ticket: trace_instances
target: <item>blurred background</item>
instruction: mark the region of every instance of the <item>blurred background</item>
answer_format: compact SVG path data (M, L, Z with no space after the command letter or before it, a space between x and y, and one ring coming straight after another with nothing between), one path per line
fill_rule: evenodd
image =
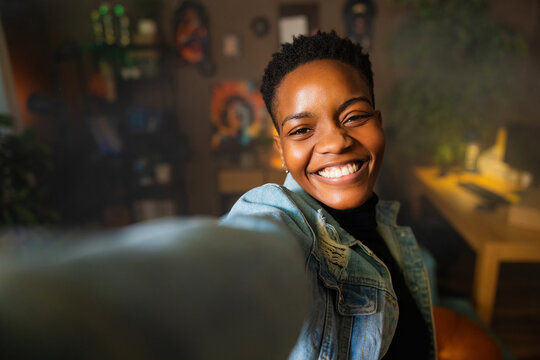
M540 359L540 281L540 249L539 225L540 133L540 0L467 0L199 0L122 0L105 2L98 0L0 0L0 179L1 225L10 228L32 225L87 228L116 227L168 216L223 215L243 192L266 182L283 182L284 174L272 146L273 129L258 90L264 68L281 42L289 41L293 35L333 30L362 44L373 62L376 104L382 111L388 146L377 189L380 197L402 201L401 224L411 224L420 242L436 259L437 286L441 297L458 297L474 303L482 319L518 359ZM519 244L511 248L492 248L490 242ZM484 280L493 283L485 292L480 285ZM481 265L496 257L495 266Z

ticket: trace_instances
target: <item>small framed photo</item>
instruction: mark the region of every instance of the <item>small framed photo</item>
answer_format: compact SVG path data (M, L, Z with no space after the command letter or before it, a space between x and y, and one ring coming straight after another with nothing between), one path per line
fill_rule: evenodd
M238 35L236 34L226 34L223 38L223 49L222 49L224 57L240 57L241 55L241 50L240 39Z
M314 34L319 28L319 7L318 3L308 3L306 4L295 4L279 5L279 12L278 28L279 36L279 43L292 42L294 36Z

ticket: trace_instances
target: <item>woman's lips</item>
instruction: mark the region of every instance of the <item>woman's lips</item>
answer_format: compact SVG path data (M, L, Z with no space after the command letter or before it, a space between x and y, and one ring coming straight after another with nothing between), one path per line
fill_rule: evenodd
M368 161L354 161L341 165L326 167L313 174L318 175L319 179L325 182L334 183L340 183L345 182L354 181L366 171L367 167Z
M320 176L327 178L337 178L351 174L357 171L361 166L361 162L360 164L356 162L352 162L347 164L338 166L326 167L321 170L317 172Z
M351 162L344 164L333 166L329 166L317 171L317 174L323 177L328 178L337 178L355 173L361 168L366 161L351 161Z

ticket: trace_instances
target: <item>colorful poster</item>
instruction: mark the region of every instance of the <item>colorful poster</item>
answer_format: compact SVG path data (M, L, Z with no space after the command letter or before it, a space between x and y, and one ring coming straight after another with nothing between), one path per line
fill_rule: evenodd
M252 81L241 81L239 82L225 82L214 85L212 91L211 114L211 118L215 128L215 132L212 138L212 148L216 150L228 148L232 145L238 145L242 147L248 146L255 139L266 135L264 130L269 122L269 116L266 110L262 96Z

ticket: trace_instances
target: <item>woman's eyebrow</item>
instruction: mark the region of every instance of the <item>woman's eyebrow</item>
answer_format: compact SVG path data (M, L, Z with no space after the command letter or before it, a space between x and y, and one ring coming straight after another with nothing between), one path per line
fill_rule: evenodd
M363 102L367 103L371 106L373 105L372 104L369 98L364 96L360 96L362 97L355 97L350 99L346 101L338 107L338 113L342 112L344 110L349 106L354 103L359 102ZM301 113L292 114L285 117L281 123L282 128L286 122L293 119L300 119L304 118L313 117L313 114L309 112L299 112Z
M309 112L299 112L301 113L292 114L285 117L281 124L282 128L286 122L293 119L300 119L304 118L313 117L313 114Z
M364 96L360 96L362 97L355 97L350 99L346 101L338 107L337 113L341 113L343 111L348 107L354 103L359 102L365 102L372 106L371 100L368 98Z

